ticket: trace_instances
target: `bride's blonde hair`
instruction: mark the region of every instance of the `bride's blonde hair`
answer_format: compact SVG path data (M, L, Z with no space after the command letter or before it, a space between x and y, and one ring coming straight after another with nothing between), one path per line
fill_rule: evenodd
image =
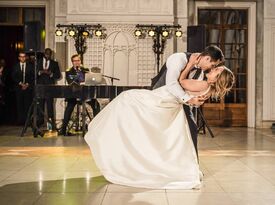
M224 66L221 67L225 68L223 70L219 75L216 82L210 85L209 97L210 97L216 100L221 99L223 99L226 94L231 90L235 82L235 78L233 73L231 70Z

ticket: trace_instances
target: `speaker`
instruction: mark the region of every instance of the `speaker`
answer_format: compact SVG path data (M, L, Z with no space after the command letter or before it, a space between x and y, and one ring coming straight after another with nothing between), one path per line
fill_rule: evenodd
M188 26L187 29L187 52L191 52L192 53L197 52L201 52L205 49L206 45L206 29L204 25L200 25L196 26Z
M40 22L33 21L35 22L25 22L24 27L24 50L27 51L31 50L36 51L40 51L44 48L41 48L41 40L42 36L41 35L42 31L42 27Z

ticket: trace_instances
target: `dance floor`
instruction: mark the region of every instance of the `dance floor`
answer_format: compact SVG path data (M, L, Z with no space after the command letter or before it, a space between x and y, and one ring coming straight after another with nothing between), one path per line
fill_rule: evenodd
M204 174L202 187L198 190L154 190L129 187L112 184L104 179L94 162L89 149L82 136L41 138L33 138L30 132L27 132L25 137L19 137L22 127L0 127L0 204L7 205L32 205L114 205L217 205L275 205L275 133L270 129L224 128L214 128L215 139L207 135L199 134L199 149L200 167Z

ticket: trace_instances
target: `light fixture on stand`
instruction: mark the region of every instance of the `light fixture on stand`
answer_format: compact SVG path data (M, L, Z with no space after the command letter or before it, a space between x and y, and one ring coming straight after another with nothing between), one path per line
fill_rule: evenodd
M182 35L182 31L180 30L181 26L179 25L152 25L154 24L146 25L142 25L136 24L136 29L134 33L136 37L140 38L144 38L146 34L146 32L148 36L152 37L153 41L153 51L156 55L157 65L157 71L159 74L160 66L160 55L163 54L165 47L166 41L174 35L176 37L181 37Z
M82 63L83 61L83 56L87 49L87 41L86 43L87 38L91 38L94 36L101 38L105 38L106 36L105 32L106 30L107 29L103 28L101 24L72 24L66 25L58 24L55 32L56 36L61 36L65 33L65 38L66 40L68 36L74 39L75 43L75 48L77 52L80 55Z

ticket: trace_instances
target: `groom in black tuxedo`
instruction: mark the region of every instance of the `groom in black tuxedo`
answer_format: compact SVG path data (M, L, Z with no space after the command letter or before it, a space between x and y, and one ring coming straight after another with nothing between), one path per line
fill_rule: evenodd
M216 46L208 46L203 52L199 54L183 53L175 53L168 57L166 62L161 69L158 75L152 79L152 89L155 89L164 85L167 85L168 91L184 103L183 107L185 112L190 129L191 136L197 153L197 138L198 134L197 127L193 114L192 109L193 106L199 106L203 104L205 100L203 97L191 97L181 86L179 82L179 78L182 71L188 63L190 58L195 59L196 63L193 68L188 75L188 79L198 79L203 80L205 77L204 72L213 68L224 61L224 57L221 49Z

